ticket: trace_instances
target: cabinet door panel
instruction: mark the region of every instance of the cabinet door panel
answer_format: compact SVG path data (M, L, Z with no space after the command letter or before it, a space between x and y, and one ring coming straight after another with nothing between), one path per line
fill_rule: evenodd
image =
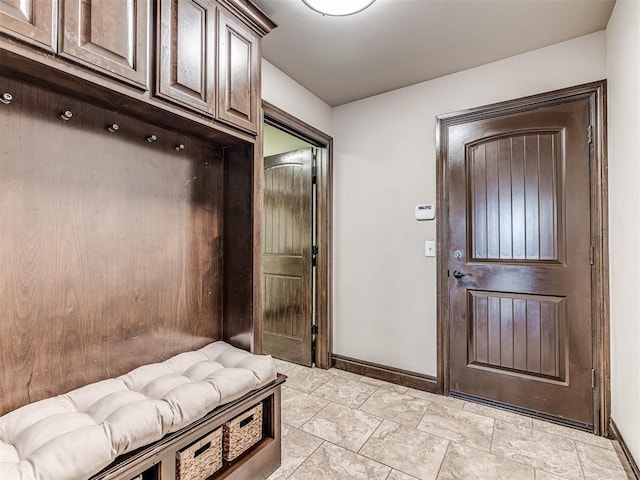
M259 93L259 70L260 66L259 37L220 8L219 12L218 93L218 118L253 132L257 132L257 124Z
M55 27L57 0L0 0L0 32L6 33L25 42L56 52Z
M148 23L150 18L148 0L66 0L64 6L62 49L62 55L73 59L115 77L146 88L148 83L147 79L148 45Z
M159 49L158 65L159 79L156 94L162 97L213 116L215 109L214 99L215 69L215 43L216 37L215 6L207 0L161 0L160 7Z

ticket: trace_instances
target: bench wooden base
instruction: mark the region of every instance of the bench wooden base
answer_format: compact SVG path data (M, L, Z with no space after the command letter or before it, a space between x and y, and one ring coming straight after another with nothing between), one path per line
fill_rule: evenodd
M222 468L211 477L212 480L252 480L265 479L279 467L281 462L281 386L287 378L279 374L276 380L234 402L223 405L201 419L180 431L169 434L159 441L120 457L111 465L90 479L93 480L131 480L142 475L142 480L174 480L176 476L176 453L260 402L263 402L263 438L256 444L232 462L225 462Z

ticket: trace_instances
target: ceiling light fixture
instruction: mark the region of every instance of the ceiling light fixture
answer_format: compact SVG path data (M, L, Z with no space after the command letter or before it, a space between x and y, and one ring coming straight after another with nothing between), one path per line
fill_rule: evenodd
M336 16L345 16L357 13L365 9L375 2L375 0L302 0L309 8L323 15Z

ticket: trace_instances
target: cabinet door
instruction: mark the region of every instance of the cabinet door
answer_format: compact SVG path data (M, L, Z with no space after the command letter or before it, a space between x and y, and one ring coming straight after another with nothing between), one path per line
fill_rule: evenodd
M0 32L5 33L26 42L46 49L55 52L56 48L55 29L55 15L57 0L0 0Z
M159 79L156 89L156 94L162 97L213 116L215 112L214 96L215 92L215 53L216 29L215 5L207 0L161 0L160 5L159 49L158 64Z
M257 34L223 10L219 9L218 87L218 106L217 115L220 119L253 132L257 132L258 120L259 85L260 79L259 73L260 61L259 44L260 40Z
M62 56L73 59L104 73L146 89L148 82L147 75L148 69L149 25L150 16L148 0L64 0L63 29L61 52Z

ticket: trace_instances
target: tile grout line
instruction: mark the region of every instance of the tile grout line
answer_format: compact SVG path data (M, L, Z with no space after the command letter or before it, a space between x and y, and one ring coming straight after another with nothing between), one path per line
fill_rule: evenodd
M320 409L317 413L313 415L301 425L298 429L315 437L339 447L347 450L354 453L359 454L359 452L367 442L382 423L385 419L382 417L354 408L341 404L337 402L328 401L328 404L324 407ZM358 412L373 418L379 419L379 423L376 426L373 431L366 439L362 445L355 451L345 446L338 444L319 436L309 432L303 429L302 427L318 416L321 412L330 407L331 405L335 405L343 407L348 409L354 412Z
M305 421L297 428L302 431L303 431L312 435L310 432L307 432L301 428L313 419L320 413L331 405L334 402L328 401L327 405L326 405L319 410ZM322 438L322 440L325 441L327 440ZM316 436L318 435L314 435L318 438L321 438Z
M300 430L302 430L302 426L306 424L309 420L316 416L319 412L326 408L332 402L323 398L311 395L310 393L304 392L291 387L287 387L301 394L311 396L315 398L321 400L329 402L323 407L321 407L319 411L315 413L310 417L305 420L299 425L298 426L288 423L285 421L282 422L290 426Z
M309 458L319 450L326 442L324 439L323 442L317 447L308 455L305 458L290 474L286 476L287 477L283 480L286 480L292 477Z
M573 444L575 449L576 449L576 454L578 458L582 473L583 478L586 478L586 475L582 459L580 453L580 452L576 443L576 440L572 439Z
M388 419L384 418L383 421L387 421L401 428L404 428L410 430L415 430L420 433L432 436L439 439L447 441L447 448L445 449L445 453L442 458L438 470L438 475L441 468L445 457L451 443L456 443L449 439L433 434L419 430L414 427L409 427L405 425L398 423ZM413 478L415 478L415 476L401 469L387 464L378 459L373 458L365 454L360 452L364 446L356 453L368 459L391 468L392 471L396 470L400 472ZM371 435L372 437L382 424L382 421L381 423ZM487 453L483 451L472 447L468 447L481 451ZM437 476L433 480L437 480Z
M439 435L436 433L430 432L423 430L419 429L418 427L422 422L429 408L426 409L420 421L419 421L417 426L413 428L417 431L424 434L430 435L439 439L445 440L450 443L456 443L461 445L465 447L472 448L479 451L486 453L492 453L483 450L479 448L460 442L452 440L449 438ZM434 403L430 402L430 405ZM410 426L406 428L411 428Z
M357 409L359 410L361 406L365 403L376 393L377 393L380 388L380 385L373 390L371 394L369 394L365 400L358 405ZM359 382L365 384L363 385L368 385L368 384L361 382ZM368 386L372 386L373 388L373 384Z
M447 446L445 450L445 452L440 462L440 464L434 480L437 480L441 472L442 468L443 465L451 444L453 442L449 441L448 440Z
M362 406L373 394L374 393L371 394L364 400L356 406L350 405L348 405L339 400L330 400L325 397L321 395L313 395L313 391L310 395L314 396L314 397L329 401L329 402L341 405L354 410L359 410L360 406ZM324 384L322 386L318 387L318 389L314 390L314 392L322 387Z
M492 450L493 445L493 441L497 423L496 419L493 419L493 423L492 428L491 438L489 446L489 452L490 454L494 454Z
M544 429L538 428L535 427L535 422L537 419L533 419L533 425L532 429L537 432L554 436L554 437L569 440L576 442L576 448L578 443L592 447L595 447L607 451L615 451L615 449L606 447L593 443L586 441L581 440L569 435L569 432L566 435L558 433L550 432ZM589 435L593 435L594 438L606 438L604 437L600 437L593 434L576 429L571 429L570 427L562 427L565 428L569 428L573 432L574 430L578 433L585 433Z
M380 465L386 466L392 470L395 468L381 461L360 453L359 452L355 452L345 447L332 442L328 440L324 440L322 445L321 446L325 444L326 443L334 446L341 449L345 450L350 453L363 457L363 458L371 461ZM311 456L310 454L309 457ZM402 472L405 473L407 472Z
M486 451L480 448L460 442L449 439L441 436L435 433L427 432L422 430L416 429L420 432L428 434L440 439L446 440L451 444L457 444L466 448L469 448L485 454L495 455L497 457L504 460L518 464L524 466L530 467L535 469L536 467L523 461L504 456L500 454L492 452L493 432L490 446L490 450ZM493 419L495 426L495 419Z
M378 424L375 429L371 432L367 438L362 444L356 453L360 455L361 455L360 451L361 451L375 433L380 427L385 420L383 417L380 417L376 415L375 417L377 418L381 418L380 422ZM366 412L361 412L372 416L374 416Z
M534 475L536 470L540 470L551 474L547 469L536 466L538 465L527 463L517 458L507 457L501 454L497 453L489 452L494 455L504 460L516 463L520 465L526 466L530 467L534 469ZM553 473L552 475L558 476L564 479L566 478L566 476ZM565 437L561 437L556 435L550 434L551 435L562 438L565 440L569 440L573 441L572 439L568 439ZM582 479L585 480L584 469L582 472ZM531 428L527 427L519 427L518 425L514 426L521 428ZM506 422L513 426L510 422ZM580 459L578 454L578 458L580 462ZM540 433L546 433L545 431ZM576 450L577 453L577 447ZM581 466L582 469L582 463Z
M471 414L482 417L486 419L492 420L493 424L492 429L491 440L489 446L489 451L486 451L478 447L450 439L451 438L444 437L435 433L424 430L418 428L424 419L425 416L430 409L431 405L442 406L441 404L437 404L434 402L429 402L429 405L422 416L416 427L413 428L418 431L442 439L467 447L487 453L492 453L491 451L493 439L493 434L495 430L495 425L496 419L494 418L472 412L464 412ZM459 410L454 407L447 407L455 410Z
M504 461L517 464L523 466L532 468L534 472L534 480L538 477L536 472L539 468L536 466L517 459L504 456L503 455L493 451L493 443L496 426L497 419L493 418L494 422L491 438L489 451L487 452L479 448L472 446L459 442L455 442L450 440L450 443L458 444L466 448L470 448L479 452L492 455ZM499 420L507 423L512 424L503 420ZM527 427L521 427L524 428L529 428ZM584 478L584 471L583 476Z
M429 402L418 422L414 428L416 429L414 430L420 431L424 433L428 433L418 428L422 423L424 419L432 404L432 402ZM437 438L441 438L443 437L439 437Z
M373 458L365 454L360 452L364 446L364 444L359 451L355 453L367 459L390 468L392 470L388 473L390 474L396 468L383 462L383 461L376 459ZM411 476L413 475L408 474L408 473L398 469L397 470L407 475ZM377 427L372 435L379 429L382 424L382 421L378 427ZM390 422L398 426L402 426L394 422Z

